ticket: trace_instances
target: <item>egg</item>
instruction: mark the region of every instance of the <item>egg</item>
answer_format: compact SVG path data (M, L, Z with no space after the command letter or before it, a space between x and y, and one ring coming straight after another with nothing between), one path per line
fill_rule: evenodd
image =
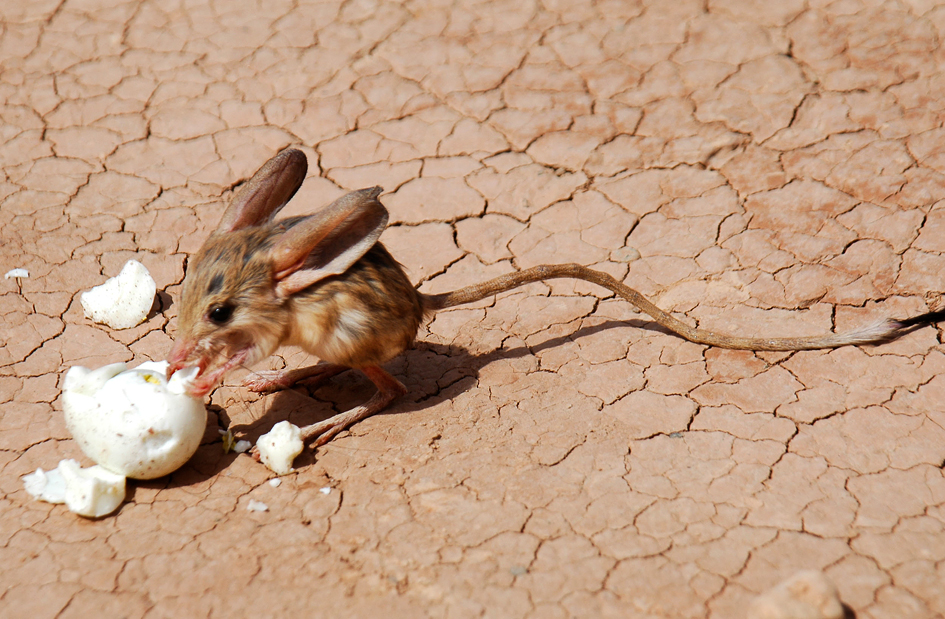
M166 378L167 362L146 362L131 370L120 362L93 370L78 366L69 369L64 381L63 400L66 424L74 439L85 454L103 468L116 474L137 479L153 479L173 472L189 460L200 444L207 423L207 412L202 400L187 395L186 389L199 370L195 367L179 370L168 382Z

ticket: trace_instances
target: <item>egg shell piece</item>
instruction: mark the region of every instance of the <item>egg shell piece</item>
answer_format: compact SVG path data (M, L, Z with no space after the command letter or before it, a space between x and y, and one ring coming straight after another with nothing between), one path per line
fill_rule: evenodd
M253 499L250 499L247 505L247 510L252 511L263 512L268 511L269 508L267 504Z
M93 370L80 366L73 366L67 373L63 385L63 390L89 396L92 396L102 388L106 382L127 369L126 363L115 363Z
M82 469L77 461L71 460L61 460L57 469L45 473L42 469L22 478L28 493L41 500L57 504L65 503L69 510L86 517L97 518L110 514L118 508L124 500L126 491L126 480L124 476L115 474L97 465Z
M300 435L300 429L286 420L274 425L270 432L261 436L257 441L256 446L262 463L279 475L284 475L293 471L292 464L294 460L304 449L304 445Z
M115 329L131 328L145 320L152 306L156 290L156 284L144 265L134 260L128 260L117 277L109 278L105 283L81 294L80 300L86 317L96 322L105 324Z
M185 394L187 383L197 374L197 367L180 370L168 383L166 376L167 363L147 362L134 369L121 371L120 363L93 370L80 367L71 368L64 379L63 402L68 429L84 453L101 466L114 473L138 479L152 479L171 473L185 463L197 449L205 429L207 416L203 401Z
M65 481L57 468L47 472L39 467L35 472L21 477L21 479L27 492L36 499L55 504L60 504L65 502Z
M64 460L58 467L65 482L65 502L69 510L83 516L97 518L110 514L121 505L125 497L126 485L126 477L113 473L97 465L83 470L75 460Z
M246 440L237 440L233 448L234 452L239 454L247 452L252 447L252 443Z

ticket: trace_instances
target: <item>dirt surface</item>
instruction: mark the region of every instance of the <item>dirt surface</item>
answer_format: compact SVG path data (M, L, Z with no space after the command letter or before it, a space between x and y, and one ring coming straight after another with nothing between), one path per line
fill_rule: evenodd
M367 420L296 462L297 470L274 488L269 471L246 456L223 455L218 426L253 440L282 418L302 425L365 401L374 389L363 376L344 374L323 385L259 398L239 386L244 369L213 393L205 441L192 462L168 478L135 484L118 514L93 522L28 497L19 477L81 454L64 427L60 386L67 367L163 359L172 343L185 264L215 225L233 188L281 148L295 144L309 154L311 178L285 212L308 213L351 189L381 184L393 224L382 238L424 290L438 292L544 262L578 262L613 273L686 321L719 330L774 336L843 331L888 315L909 316L938 306L945 270L945 9L931 0L857 0L405 2L10 0L0 4L0 270L27 268L29 279L0 279L0 616L50 616L743 617L752 598L800 570L823 570L856 618L919 618L945 615L945 353L937 328L926 327L888 345L791 354L732 352L681 342L591 285L555 281L440 314L423 330L416 347L388 366L411 392L387 413ZM145 263L158 283L159 298L148 321L119 332L84 319L77 295L117 273L130 257ZM297 350L259 365L274 368L310 362Z

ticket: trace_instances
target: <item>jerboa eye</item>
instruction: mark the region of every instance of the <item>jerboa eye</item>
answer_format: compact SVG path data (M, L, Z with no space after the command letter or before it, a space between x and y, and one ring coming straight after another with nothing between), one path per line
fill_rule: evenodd
M208 312L207 316L210 321L218 325L223 325L231 319L234 310L234 306L229 304L223 304L212 307Z

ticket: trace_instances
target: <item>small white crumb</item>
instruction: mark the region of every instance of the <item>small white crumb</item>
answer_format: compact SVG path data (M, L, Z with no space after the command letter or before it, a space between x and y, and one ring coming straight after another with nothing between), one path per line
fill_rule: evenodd
M233 447L233 451L236 453L244 453L248 451L252 446L252 442L245 440L238 440Z
M320 488L319 492L325 495L327 495L331 493L332 489L330 486L328 486Z
M250 499L247 506L247 510L252 511L256 511L261 512L268 511L268 505L260 501Z
M277 487L281 485L281 481L283 481L279 478L272 478L274 479L270 479L268 483L272 487Z
M16 278L29 278L29 274L28 270L21 268L15 268L5 273L5 279Z

